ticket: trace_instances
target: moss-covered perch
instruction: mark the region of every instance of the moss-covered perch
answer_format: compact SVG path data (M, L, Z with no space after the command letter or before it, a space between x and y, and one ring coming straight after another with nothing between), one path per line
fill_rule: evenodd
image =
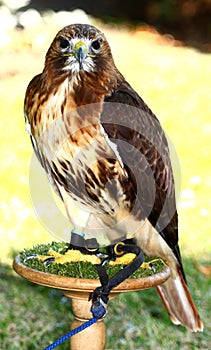
M36 270L52 274L63 276L90 279L97 279L98 275L94 264L97 263L95 255L88 256L88 259L93 262L86 261L68 262L57 263L58 261L46 265L43 262L42 256L46 257L47 256L52 256L52 253L57 256L54 252L61 254L63 259L64 255L68 246L68 243L58 242L53 242L50 244L41 244L34 247L30 249L24 249L20 254L20 260L24 265ZM130 278L138 278L150 276L163 270L165 264L162 259L154 257L145 257L145 260L141 267L134 273L132 274ZM120 270L121 270L126 263L127 259L123 257L117 260L117 264L112 266L108 264L106 267L107 272L110 277L116 274ZM150 261L153 265L153 269L150 268ZM33 255L37 256L32 258L26 259ZM88 255L82 255L86 258ZM132 257L130 255L129 259Z
M38 245L31 249L26 249L17 256L13 263L14 270L21 276L34 283L45 286L58 289L62 291L64 295L71 299L71 305L74 319L71 325L71 330L79 327L83 321L92 319L94 317L90 311L91 304L90 295L100 284L95 264L100 262L99 258L94 255L81 254L79 251L67 250L69 244L53 242L51 244L46 244ZM121 293L141 290L153 287L166 281L170 274L170 270L160 258L152 257L146 257L144 262L139 270L134 273L129 280L128 278L110 291L109 299L113 299ZM72 350L85 349L89 343L90 350L104 350L106 342L106 326L102 317L84 332L80 332L70 339L70 346ZM109 278L114 275L133 259L136 255L126 254L115 261L116 265L112 266L107 263L106 268ZM99 250L105 253L105 247ZM153 264L153 269L149 266Z

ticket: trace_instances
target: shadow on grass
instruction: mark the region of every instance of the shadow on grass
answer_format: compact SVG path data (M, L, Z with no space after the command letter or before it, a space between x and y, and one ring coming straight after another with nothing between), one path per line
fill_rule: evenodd
M131 293L122 294L113 301L109 302L109 314L105 321L107 325L107 350L126 349L145 349L149 350L155 348L158 350L168 349L175 350L210 349L211 341L210 336L211 326L211 318L210 314L211 304L211 280L207 279L196 270L193 264L189 259L184 262L192 295L194 299L205 324L205 329L204 333L192 334L183 328L172 325L165 310L164 309L155 289ZM69 300L56 290L36 285L25 280L14 273L10 266L6 265L0 265L0 312L1 316L0 321L0 333L2 341L1 350L17 349L26 350L42 349L70 330L69 326L73 318L71 313ZM69 343L67 340L64 344L60 345L59 349L69 349Z

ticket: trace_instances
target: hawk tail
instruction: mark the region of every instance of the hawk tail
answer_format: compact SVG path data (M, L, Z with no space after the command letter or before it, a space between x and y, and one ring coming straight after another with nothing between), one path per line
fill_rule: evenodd
M175 278L171 277L164 283L156 287L157 290L169 314L171 321L175 324L182 324L193 332L203 331L203 324L197 311L189 291L186 283L183 277L179 267L178 266L177 272Z

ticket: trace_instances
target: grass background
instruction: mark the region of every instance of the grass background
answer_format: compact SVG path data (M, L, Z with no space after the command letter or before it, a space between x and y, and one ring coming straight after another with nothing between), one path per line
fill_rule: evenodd
M211 223L210 219L211 207L211 176L210 167L211 145L211 105L210 101L211 91L210 79L211 73L211 57L184 46L175 46L175 41L169 37L162 37L152 31L137 30L133 32L126 28L115 28L105 27L104 30L111 45L114 58L119 69L156 114L174 145L178 155L181 169L176 169L176 181L181 183L180 199L179 203L180 245L190 288L197 306L205 324L205 331L201 334L192 334L183 328L172 325L155 291L151 290L123 295L110 302L109 315L106 320L107 328L107 350L116 349L181 349L186 350L211 348L211 295L210 280L198 272L194 263L195 258L201 264L210 265L211 243ZM42 25L20 32L10 32L6 41L1 41L0 90L0 151L1 159L0 218L1 222L0 233L1 244L0 249L0 349L4 350L17 349L26 350L43 348L68 331L72 316L68 299L57 291L34 285L18 277L11 269L11 251L16 252L38 243L51 242L54 238L39 221L32 207L29 185L29 166L32 153L31 145L25 130L23 115L23 101L26 87L32 76L41 71L46 50L58 29L55 25ZM58 348L69 349L68 341Z

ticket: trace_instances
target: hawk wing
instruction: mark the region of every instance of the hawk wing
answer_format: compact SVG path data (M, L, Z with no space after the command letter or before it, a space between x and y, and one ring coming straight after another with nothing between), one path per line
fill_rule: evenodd
M101 117L101 122L110 139L116 143L119 154L127 168L129 178L132 183L134 188L137 189L137 183L141 181L142 193L145 193L144 198L144 208L150 207L150 212L148 216L148 220L157 230L173 251L182 269L181 259L178 244L178 223L175 196L175 189L169 151L167 140L163 130L158 120L152 112L140 97L125 80L111 95L105 98L103 111ZM151 194L152 186L152 176L154 184L154 194L153 199ZM144 157L145 162L141 161Z

